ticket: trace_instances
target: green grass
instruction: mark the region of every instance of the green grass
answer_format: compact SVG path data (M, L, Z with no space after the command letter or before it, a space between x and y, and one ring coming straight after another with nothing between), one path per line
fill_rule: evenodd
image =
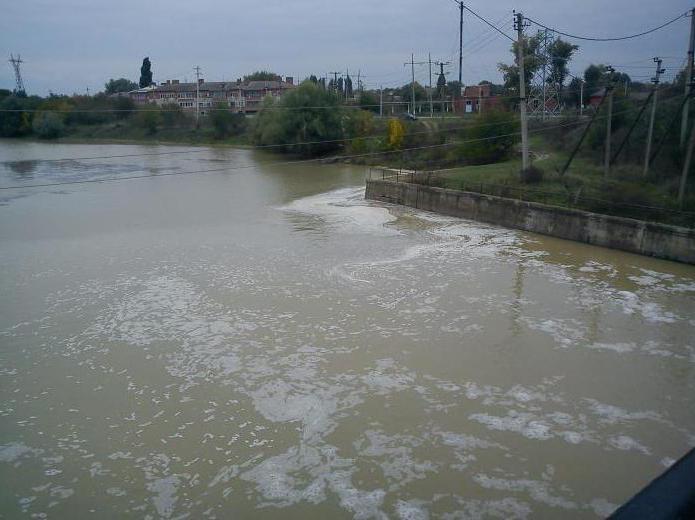
M438 176L438 184L446 188L472 191L565 207L570 207L614 215L656 221L695 228L695 217L678 211L679 207L673 189L673 184L659 179L644 180L637 166L620 166L612 169L610 176L606 180L602 167L586 157L576 157L566 175L559 174L567 159L567 153L556 151L541 151L549 148L536 137L531 144L531 150L537 150L533 164L544 171L543 181L529 185L521 181L521 161L516 159L494 164L461 167L443 172ZM695 198L690 197L683 209L689 212L695 212ZM665 209L661 210L644 209L645 207Z

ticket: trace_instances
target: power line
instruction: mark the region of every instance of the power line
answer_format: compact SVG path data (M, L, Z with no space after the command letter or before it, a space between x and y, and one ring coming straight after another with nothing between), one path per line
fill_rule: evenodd
M469 12L489 26L496 31L514 43L515 39L510 36L494 25L489 21L465 5L462 7ZM458 3L460 3L455 0L452 0Z
M618 37L601 38L580 36L571 34L545 25L526 16L525 19L543 28L567 37L580 40L604 42L619 41L637 38L643 36L650 34L666 27L674 23L682 18L686 18L689 13L684 13L659 26L640 33L626 36Z

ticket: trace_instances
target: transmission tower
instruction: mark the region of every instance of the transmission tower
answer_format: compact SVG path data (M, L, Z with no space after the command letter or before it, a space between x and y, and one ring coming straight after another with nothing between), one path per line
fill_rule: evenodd
M20 64L24 63L19 54L16 58L11 54L9 61L12 65L14 70L16 84L15 93L25 92L25 87L21 75Z
M553 67L552 44L555 40L553 31L546 29L538 31L537 37L539 41L538 51L536 57L540 62L540 66L531 80L531 84L527 106L529 111L532 116L540 117L544 120L550 117L556 116L560 111L560 94L558 86L553 79Z

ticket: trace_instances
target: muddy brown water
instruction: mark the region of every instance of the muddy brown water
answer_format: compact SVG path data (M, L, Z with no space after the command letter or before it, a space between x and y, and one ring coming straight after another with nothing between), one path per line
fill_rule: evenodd
M109 145L72 145L0 141L0 187L225 168L224 172L0 191L0 517L21 518L595 518L605 516L695 445L695 267L364 201L364 168L341 165L279 165L276 158L245 150ZM173 151L187 153L89 160L83 158Z

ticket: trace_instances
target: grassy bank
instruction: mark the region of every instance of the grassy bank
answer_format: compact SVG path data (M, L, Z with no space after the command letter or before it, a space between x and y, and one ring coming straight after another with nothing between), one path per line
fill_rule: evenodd
M541 139L535 138L533 148L539 151L533 164L543 171L542 179L532 183L521 181L521 162L519 158L492 164L461 167L442 171L436 174L432 183L445 188L471 191L596 212L690 227L695 227L695 196L686 197L682 212L676 197L676 183L670 179L663 181L655 171L649 179L644 179L638 167L621 165L613 168L607 179L602 168L588 157L577 157L566 174L560 173L567 159L567 153L551 150Z

